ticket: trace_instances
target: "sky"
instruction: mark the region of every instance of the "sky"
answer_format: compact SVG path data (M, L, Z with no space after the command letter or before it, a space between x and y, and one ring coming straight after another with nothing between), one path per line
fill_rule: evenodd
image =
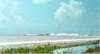
M37 34L54 33L76 33L80 34L95 35L100 35L100 13L99 8L100 10L99 3L100 1L98 0L0 0L0 34Z

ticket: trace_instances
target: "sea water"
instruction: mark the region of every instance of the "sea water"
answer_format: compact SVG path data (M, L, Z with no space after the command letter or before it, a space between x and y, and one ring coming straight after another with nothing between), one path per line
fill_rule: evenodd
M0 43L5 42L14 42L27 41L36 41L49 40L67 40L80 39L90 39L99 38L100 40L100 36L96 37L95 35L94 37L90 36L86 37L82 36L77 36L79 37L75 36L26 36L22 35L24 36L16 36L18 35L13 36L15 35L9 36L5 35L7 36L0 36Z
M57 49L53 51L54 53L55 54L64 54L65 51L65 54L70 54L68 53L75 54L81 54L87 50L87 49L92 48L93 48L97 45L100 47L100 44L96 44L94 45L87 45L74 47L65 48Z

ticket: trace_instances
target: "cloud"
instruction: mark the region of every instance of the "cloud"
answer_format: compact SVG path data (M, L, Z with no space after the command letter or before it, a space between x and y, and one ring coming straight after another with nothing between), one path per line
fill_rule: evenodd
M5 4L2 2L0 2L0 12L3 11L4 7L5 9Z
M16 1L14 1L13 3L12 1L11 8L16 11L17 10L19 9L19 3Z
M4 1L0 1L0 11L3 11L9 9L9 11L17 11L19 8L19 2L17 1L12 1L8 2Z
M0 1L0 24L6 21L8 21L7 16L3 13L2 13L4 10L6 6L3 2Z
M25 25L29 25L30 23L21 16L19 15L13 15L13 21L14 21L16 25L21 24Z
M7 17L3 14L1 12L0 15L0 24L6 21L8 21Z
M26 19L22 17L24 16L17 14L20 12L19 9L19 2L17 1L12 1L10 2L0 2L0 25L6 25L4 24L11 26L24 25L29 25L28 21L26 20L24 20ZM6 3L6 4L5 5L5 3ZM8 12L9 12L9 13L8 14Z
M32 3L35 4L45 4L52 1L53 0L32 0Z
M78 20L83 17L84 13L85 13L85 9L83 5L80 1L74 0L69 0L69 3L62 2L60 3L61 5L57 10L54 15L56 20L63 21L68 20L66 21L70 20L73 21Z

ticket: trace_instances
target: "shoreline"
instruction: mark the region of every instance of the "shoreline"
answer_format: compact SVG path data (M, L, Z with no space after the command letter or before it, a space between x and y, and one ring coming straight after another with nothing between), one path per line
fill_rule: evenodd
M96 40L100 40L100 38L92 38L90 39L76 39L64 40L49 40L37 41L28 41L16 42L10 42L0 43L0 47L3 46L18 45L21 45L28 44L26 45L31 44L35 44L48 43L65 43L78 42L83 42Z
M93 39L89 38L91 39L76 39L62 40L50 40L36 41L31 41L17 42L8 42L4 43L0 46L1 48L0 49L0 53L23 53L21 52L26 53L34 53L32 52L37 53L48 53L46 52L51 53L53 53L53 49L54 50L62 48L67 48L81 46L87 45L96 44L100 43L100 39L98 38L91 38Z
M77 42L73 41L74 42L61 42L63 41L59 42L45 43L39 43L34 45L28 44L24 45L23 43L23 47L19 45L21 47L16 47L16 45L12 45L11 47L11 45L6 48L2 48L1 51L1 52L8 53L8 52L13 53L17 53L16 51L18 51L18 53L24 52L22 53L26 53L26 51L23 51L25 50L29 51L27 53L31 52L38 53L42 53L43 52L44 53L49 52L47 53L52 52L54 51L52 50L63 48L67 48L81 46L94 44L98 44L100 41L100 40L88 40L82 41L84 40L80 41L77 40ZM47 50L45 51L41 49L43 49ZM39 51L34 51L37 50ZM21 51L19 51L20 49ZM28 45L29 45L29 46L28 47ZM13 49L13 50L12 51L12 49ZM48 50L49 49L51 50ZM23 50L22 50L22 49L23 49Z

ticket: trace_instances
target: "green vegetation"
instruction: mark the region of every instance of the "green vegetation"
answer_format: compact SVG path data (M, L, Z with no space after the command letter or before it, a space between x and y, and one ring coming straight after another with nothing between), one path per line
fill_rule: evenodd
M3 49L0 53L4 54L5 53L10 53L8 54L12 53L11 54L17 53L15 54L21 54L19 53L24 54L28 54L30 53L33 54L31 53L36 54L41 54L39 53L43 54L41 53L46 54L53 54L53 50L58 48L60 47L52 46L51 47L48 43L48 45L42 46L43 47L39 46L35 48L34 47L30 49L31 48L25 47L27 48L13 48L4 50Z

